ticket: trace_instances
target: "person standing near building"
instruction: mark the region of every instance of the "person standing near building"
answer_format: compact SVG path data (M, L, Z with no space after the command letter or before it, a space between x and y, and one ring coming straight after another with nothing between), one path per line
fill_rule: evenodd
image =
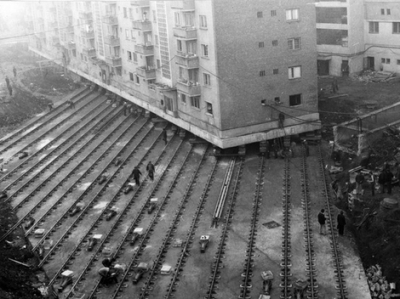
M137 166L136 165L132 172L132 177L133 175L136 185L138 185L139 187L140 183L140 177L142 174L140 170L139 170Z
M384 183L387 188L388 192L388 194L391 194L392 184L393 175L389 168L386 168L384 171L385 174L384 179Z
M364 182L365 179L363 173L362 175L361 171L358 171L356 177L355 176L356 186L356 190L357 194L362 194L363 192L362 186Z
M324 212L326 212L322 208L318 215L318 221L320 225L320 234L321 234L325 235L326 233L326 224L325 226L326 218Z
M309 155L309 147L306 139L305 141L304 139L303 143L305 151L306 157L310 156Z
M7 86L7 88L12 87L10 85L10 81L7 75L5 78L5 79Z
M346 222L346 221L343 211L341 211L339 215L338 213L337 220L337 225L338 231L340 236L343 236L344 234L344 229Z
M154 176L155 168L151 161L149 161L147 166L146 169L148 172L148 174L150 178L153 182L154 178Z

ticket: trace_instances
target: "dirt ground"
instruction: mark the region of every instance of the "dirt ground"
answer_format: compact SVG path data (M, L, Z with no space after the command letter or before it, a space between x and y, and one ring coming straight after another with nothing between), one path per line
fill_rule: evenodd
M378 263L383 269L383 273L389 282L396 282L396 285L400 285L400 257L398 253L400 249L400 209L394 210L384 216L380 211L380 202L387 197L400 199L400 187L394 187L391 195L385 194L376 194L372 196L370 187L367 182L364 187L365 192L360 201L356 201L354 211L349 211L346 200L338 201L337 207L345 210L353 222L347 228L353 232L357 243L360 256L365 269ZM321 118L324 128L324 137L328 140L332 140L333 136L331 130L332 125L349 120L358 115L370 112L392 104L399 100L400 88L399 82L387 83L360 82L350 78L338 78L339 91L335 94L328 92L323 92L320 98L319 106ZM341 161L345 171L337 177L343 184L348 180L347 170L359 165L360 159L344 154ZM356 226L361 222L364 209L369 209L370 212L379 212L376 216L370 218L360 227ZM330 77L319 78L319 88L329 88L334 78ZM372 161L377 167L385 161L385 157L379 156ZM365 101L376 101L376 107L372 110L367 109ZM375 144L374 150L378 155L382 153L382 148ZM342 94L346 96L334 97ZM396 172L393 166L392 173ZM350 190L355 187L351 185Z

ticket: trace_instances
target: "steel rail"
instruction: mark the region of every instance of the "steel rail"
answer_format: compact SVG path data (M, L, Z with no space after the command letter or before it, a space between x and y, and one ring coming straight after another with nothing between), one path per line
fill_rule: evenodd
M238 164L235 158L235 168L238 167L230 195L230 199L228 205L225 220L223 224L223 228L218 247L217 252L214 257L214 261L211 269L212 273L210 277L208 290L203 299L215 299L216 292L218 281L220 277L220 271L223 266L222 260L225 252L228 233L232 219L234 211L234 207L236 202L237 197L237 193L240 185L240 180L243 170L244 158L241 158ZM170 291L168 292L165 298L169 298Z

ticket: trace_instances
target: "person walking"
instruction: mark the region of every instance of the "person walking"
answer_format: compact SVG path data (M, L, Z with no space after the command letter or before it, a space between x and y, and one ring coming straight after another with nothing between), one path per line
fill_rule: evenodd
M153 182L154 178L154 176L155 168L151 161L149 161L147 166L146 169L148 172L148 174L150 178Z
M136 185L140 185L140 177L142 174L140 170L139 170L137 166L136 165L132 172L132 175L134 178Z
M162 135L163 133L163 141L165 142L165 146L167 144L168 140L168 138L166 128L164 128L163 131Z
M17 77L17 71L15 66L13 66L14 79L15 78Z
M337 220L337 228L340 236L343 236L344 234L344 229L346 222L346 221L343 211L341 211L339 215L338 213Z
M325 226L326 218L324 212L326 212L322 208L318 215L318 221L320 225L320 234L325 235L326 235L326 224Z
M356 190L357 194L362 194L363 192L362 186L364 182L365 178L364 175L360 172L362 171L358 171L356 177L355 176L356 186Z
M67 101L69 105L70 110L71 109L75 109L75 103L71 100L73 99L70 99Z
M9 89L11 87L10 82L10 78L9 80L8 76L6 76L5 79L7 86Z
M386 193L391 194L392 184L393 175L389 168L385 169L384 183L387 188L388 192Z

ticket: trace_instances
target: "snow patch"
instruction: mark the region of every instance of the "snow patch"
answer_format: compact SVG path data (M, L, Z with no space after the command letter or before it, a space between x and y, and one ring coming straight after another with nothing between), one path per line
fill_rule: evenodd
M104 201L103 202L99 202L98 204L93 207L93 209L102 209L106 207L108 203L109 202Z
M47 145L47 144L53 140L54 139L47 138L42 140L41 140L36 147L37 151L38 150L42 148Z
M198 147L193 150L193 151L198 154L202 155L204 151L204 149Z
M79 190L85 190L89 187L91 183L87 182L88 183L84 183L79 186Z

